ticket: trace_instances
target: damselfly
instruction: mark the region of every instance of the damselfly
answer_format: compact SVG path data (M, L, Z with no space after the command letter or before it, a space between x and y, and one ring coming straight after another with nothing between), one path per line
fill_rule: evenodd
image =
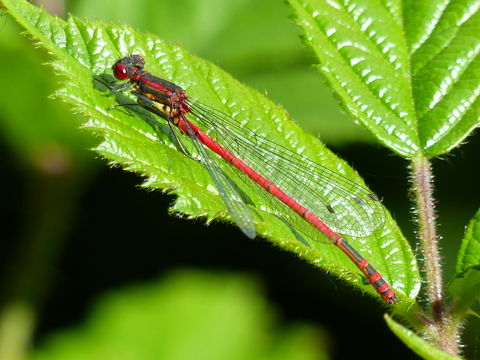
M220 156L247 182L254 182L263 190L259 192L268 209L303 235L317 240L322 237L318 232L344 252L362 272L387 304L394 304L396 300L394 291L375 268L348 243L339 233L359 237L366 237L383 225L385 218L384 210L378 198L368 190L338 174L267 139L246 128L233 118L222 112L188 97L183 89L173 83L157 77L144 70L145 60L139 55L131 55L116 62L112 68L117 80L129 80L129 82L110 88L117 91L131 86L131 93L137 96L137 103L118 106L134 105L142 107L166 120L175 135L174 126L191 139L202 162L209 172L233 220L248 237L253 238L256 233L252 214L247 204L243 201L238 189L218 166L208 149ZM186 151L177 137L181 150Z

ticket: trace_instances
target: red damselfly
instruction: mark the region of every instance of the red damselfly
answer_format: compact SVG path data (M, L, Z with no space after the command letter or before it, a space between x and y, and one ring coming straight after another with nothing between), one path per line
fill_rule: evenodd
M238 189L219 167L207 148L223 158L239 175L244 181L257 183L264 191L259 192L265 201L262 205L303 235L319 240L318 231L346 254L361 271L385 301L393 305L396 300L394 291L375 268L348 243L339 233L356 237L366 237L382 226L385 220L384 210L378 198L368 190L338 174L256 134L228 115L188 97L183 89L173 83L157 77L144 70L145 60L139 55L131 55L116 62L112 68L116 79L130 82L109 88L115 91L131 87L131 93L137 96L137 102L132 104L121 104L117 106L140 106L166 120L183 152L188 155L179 138L175 136L174 126L191 139L202 162L209 172L234 221L249 238L255 237L255 227L251 212Z

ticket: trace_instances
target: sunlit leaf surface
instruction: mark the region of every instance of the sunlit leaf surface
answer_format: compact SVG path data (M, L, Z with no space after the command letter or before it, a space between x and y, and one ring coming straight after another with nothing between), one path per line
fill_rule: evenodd
M161 189L179 196L171 210L192 217L203 216L209 221L215 218L230 219L223 202L209 175L201 163L188 158L179 150L166 124L160 125L161 131L150 125L159 120L142 109L108 109L120 100L130 100L128 92L114 95L96 81L95 75L112 81L111 66L121 57L134 53L144 55L148 71L181 85L189 95L234 117L259 135L293 150L359 184L363 184L357 173L331 153L314 137L303 132L282 109L257 92L241 84L213 65L190 54L181 47L171 45L152 35L138 32L128 26L91 21L70 17L66 22L22 1L6 0L5 4L17 21L55 57L54 68L66 80L56 96L70 104L74 110L83 113L88 119L84 126L103 139L97 150L112 163L144 175L146 179L145 186ZM218 164L244 192L255 206L254 212L257 233L372 294L373 288L364 284L357 268L336 247L316 240L325 240L320 236L309 240L306 247L284 222L263 208L261 190L240 181L224 162ZM352 244L377 268L397 291L400 300L412 301L419 289L419 277L413 252L388 213L385 226L367 238L351 239Z
M304 35L305 42L312 48L319 60L319 69L339 96L349 112L365 126L383 143L401 156L410 157L422 153L428 156L434 156L448 152L470 134L480 124L480 61L478 57L480 50L480 2L474 0L390 1L356 0L289 0Z

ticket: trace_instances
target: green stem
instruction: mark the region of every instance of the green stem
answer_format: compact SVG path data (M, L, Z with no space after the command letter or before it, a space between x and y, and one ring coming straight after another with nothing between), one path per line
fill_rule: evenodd
M418 227L418 233L423 254L424 260L424 269L427 282L427 292L431 309L432 321L427 324L428 335L435 344L442 350L454 355L458 355L459 351L459 347L457 342L459 329L458 325L453 325L452 320L446 310L444 294L442 273L438 243L439 237L436 230L436 215L434 205L431 165L429 159L423 156L419 156L413 159L411 175L415 195L419 229Z
M0 314L0 358L7 360L22 360L26 358L26 354L30 341L31 335L33 331L35 322L35 315L30 304L27 304L19 302L11 302L3 307Z

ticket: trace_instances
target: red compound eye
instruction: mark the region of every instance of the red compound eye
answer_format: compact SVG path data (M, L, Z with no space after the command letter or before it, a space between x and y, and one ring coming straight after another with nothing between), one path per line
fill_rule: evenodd
M116 63L113 68L114 76L119 80L124 80L128 78L128 73L127 68L124 64L120 63Z

